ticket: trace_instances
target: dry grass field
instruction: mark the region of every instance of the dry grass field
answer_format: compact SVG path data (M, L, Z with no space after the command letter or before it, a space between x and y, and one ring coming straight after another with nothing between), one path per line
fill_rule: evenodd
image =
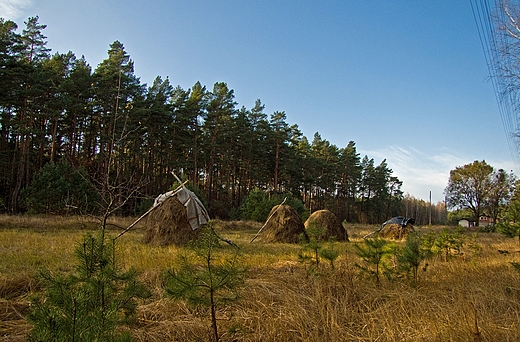
M510 262L520 262L518 242L494 233L467 233L468 242L460 254L445 261L439 257L428 259L428 269L420 274L419 283L415 286L405 278L391 281L383 278L380 287L371 279L361 276L354 264L360 262L353 244L363 244L363 236L376 226L350 225L346 226L351 241L335 244L341 252L333 270L324 261L318 273L310 273L307 266L298 262L299 245L283 244L265 244L260 241L249 242L261 225L241 222L217 222L221 235L233 241L240 247L248 272L240 300L218 310L218 323L222 341L520 341L520 274L513 269ZM39 269L45 269L55 273L72 271L74 264L74 247L88 231L96 230L96 224L86 219L50 217L35 218L0 216L0 341L25 341L30 327L25 321L31 295L43 289L36 276ZM162 275L170 267L179 247L157 247L142 244L143 226L139 225L118 240L117 261L121 268L135 267L139 272L140 278L152 291L152 297L139 303L138 319L129 327L136 341L208 341L210 325L207 312L167 298L162 288ZM116 219L118 226L126 227L132 219ZM443 227L421 227L420 233L439 230ZM114 228L108 232L115 236L119 230ZM477 244L481 249L472 248Z

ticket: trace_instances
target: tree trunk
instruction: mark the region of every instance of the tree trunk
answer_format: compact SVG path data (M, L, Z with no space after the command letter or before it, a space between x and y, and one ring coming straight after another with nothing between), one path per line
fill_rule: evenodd
M279 164L279 156L280 148L280 144L277 140L276 146L275 161L274 177L274 181L273 188L275 192L278 190L278 182Z
M22 107L20 111L20 116L19 120L20 124L18 136L19 138L19 153L18 164L16 164L16 150L13 157L13 169L16 169L16 171L12 173L16 175L14 188L11 194L9 205L9 209L12 214L18 210L18 197L22 188L24 176L26 171L26 166L28 157L29 149L29 134L25 132L27 126L26 122L27 114L27 99L25 99Z
M54 162L56 160L57 150L57 141L58 121L58 117L54 117L52 121L53 122L52 131L51 146L50 161Z
M26 170L27 157L28 153L28 141L27 137L21 136L20 151L17 170L16 173L16 179L14 189L11 195L9 207L10 212L15 213L18 208L18 197L22 188L23 181Z
M216 310L216 305L214 301L214 292L212 288L210 290L210 299L211 311L212 329L214 341L217 342L219 341L218 328L217 329Z

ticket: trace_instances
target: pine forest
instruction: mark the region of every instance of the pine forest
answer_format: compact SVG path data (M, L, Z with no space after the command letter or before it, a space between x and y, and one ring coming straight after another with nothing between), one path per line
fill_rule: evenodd
M381 223L392 216L405 215L418 218L418 223L428 224L428 210L434 210L433 223L446 223L444 203L430 204L402 193L402 181L395 176L385 160L378 163L368 156L361 156L353 140L343 147L336 147L317 133L310 139L304 136L296 124L289 123L285 112L264 113L265 107L259 99L251 109L235 102L234 90L222 81L209 86L196 82L189 90L173 85L168 78L157 76L151 85L143 84L135 73L133 61L121 42L115 41L109 47L107 57L95 68L72 52L52 53L44 36L45 25L38 22L38 17L31 17L20 28L14 22L0 18L0 210L9 213L29 212L55 214L94 212L103 208L116 208L119 215L139 215L151 205L156 196L169 190L176 180L174 173L195 190L208 207L211 217L223 219L249 219L243 205L248 196L262 194L265 199L291 197L310 211L326 208L332 211L343 221L365 223Z

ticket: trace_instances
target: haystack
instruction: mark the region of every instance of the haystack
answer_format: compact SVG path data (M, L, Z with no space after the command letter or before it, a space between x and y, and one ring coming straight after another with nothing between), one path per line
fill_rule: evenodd
M160 206L153 211L146 219L146 224L147 228L143 237L143 242L158 245L185 245L189 242L197 239L200 229L193 230L188 220L185 206L179 200L176 196L171 196L163 201Z
M325 230L324 234L318 238L323 240L327 240L333 237L338 241L349 241L348 234L346 230L342 224L336 216L330 211L326 209L322 209L324 210L319 210L311 214L310 216L304 224L306 229L313 225L319 228L324 228Z
M415 231L413 225L409 223L403 226L401 224L391 223L384 225L384 226L378 233L378 237L397 240L400 240L404 238L409 234Z
M300 217L294 209L287 205L277 205L271 209L268 220L263 228L262 241L267 242L298 243L300 234L305 234L305 227Z

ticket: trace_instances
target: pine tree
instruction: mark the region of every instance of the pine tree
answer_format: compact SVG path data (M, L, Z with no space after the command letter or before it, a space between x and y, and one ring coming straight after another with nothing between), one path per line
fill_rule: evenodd
M29 336L29 341L72 341L76 342L105 341L128 341L132 339L128 332L118 328L133 317L137 305L136 298L143 298L149 295L148 290L136 280L137 274L133 269L123 272L118 269L114 257L114 245L105 238L102 233L97 236L87 235L82 242L76 246L76 256L77 262L75 271L67 275L54 275L45 271L40 274L46 287L45 293L41 296L33 298L28 321L34 326Z
M176 299L183 299L196 306L202 305L210 309L212 338L213 342L219 342L219 336L216 315L217 309L220 305L237 299L237 289L243 285L245 269L241 265L239 259L239 249L234 249L229 255L220 245L220 239L210 224L203 229L198 239L189 251L193 253L185 253L177 255L176 266L167 272L165 283L167 294Z
M419 268L421 264L424 260L430 256L431 251L426 248L424 248L421 237L415 232L407 235L405 245L398 250L397 257L398 271L406 274L410 275L414 285L418 283ZM426 270L426 266L422 269Z
M56 163L50 162L38 171L29 185L22 190L21 194L22 202L29 213L44 214L54 214L63 215L72 213L79 214L92 212L93 205L97 199L97 195L88 179L86 171L82 168L76 170L70 164L63 162Z
M299 259L303 262L311 262L311 271L318 271L321 258L322 258L328 261L332 270L334 270L334 262L339 255L339 251L334 247L335 238L325 239L323 237L326 232L326 227L316 225L316 223L312 223L306 230L304 235L303 232L300 237L300 243L303 249L299 254ZM311 251L311 257L304 252L307 250Z
M14 212L18 211L18 199L21 189L25 186L28 179L27 175L32 175L34 171L30 166L30 159L31 149L36 131L35 125L38 121L38 115L44 87L41 85L47 81L43 75L43 69L40 64L48 58L50 49L46 47L47 41L42 32L47 26L38 23L38 17L30 17L20 36L20 45L17 66L12 75L15 79L16 93L13 97L13 109L16 113L13 124L16 128L16 143L12 166L15 180L12 184L9 206L10 210Z
M226 171L232 157L230 154L231 146L234 136L232 129L232 125L236 115L236 103L234 99L234 91L228 88L227 84L223 82L218 82L214 84L213 92L207 94L208 98L207 110L205 120L202 128L203 132L205 148L207 154L205 159L206 165L207 182L206 195L211 211L215 212L214 208L217 200L222 201L226 196L225 190L228 186L223 186L224 177L217 177Z
M356 264L354 265L360 269L362 273L366 273L374 277L378 286L380 285L380 280L381 274L383 270L383 262L385 257L389 254L389 250L386 248L387 244L387 240L376 238L368 238L364 240L364 247L360 246L357 244L354 245L357 250L357 255L363 260L363 264Z

